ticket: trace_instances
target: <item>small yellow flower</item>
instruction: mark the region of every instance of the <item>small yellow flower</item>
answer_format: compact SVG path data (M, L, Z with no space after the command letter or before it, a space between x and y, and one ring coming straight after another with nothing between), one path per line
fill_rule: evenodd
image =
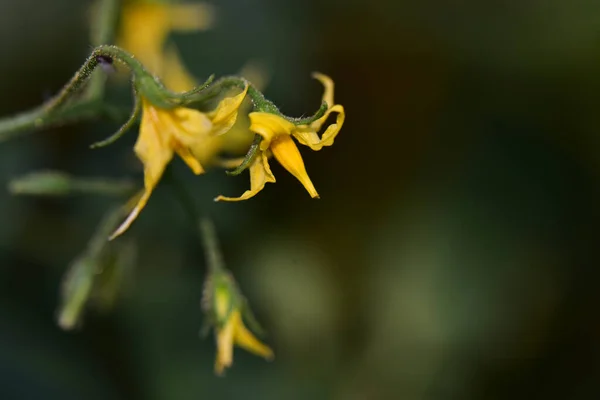
M125 232L147 203L153 190L159 181L167 165L173 157L174 153L178 154L196 175L204 172L203 167L194 153L194 149L203 147L207 139L215 135L222 135L230 129L236 121L238 110L248 90L247 86L242 92L232 97L228 97L222 100L214 111L205 113L192 109L181 107L170 109L162 109L155 106L142 97L142 115L139 136L133 150L144 165L144 183L145 189L134 208L126 219L112 235L111 239L116 237Z
M212 26L214 18L214 9L209 4L193 3L174 4L134 0L126 3L122 11L120 32L117 44L134 55L154 74L160 76L165 86L174 91L186 91L193 87L195 82L184 66L174 46L166 46L168 37L172 31L191 32L205 30Z
M237 301L232 298L231 287L228 285L215 289L214 308L215 315L217 319L215 329L215 333L217 345L217 354L215 364L215 372L219 375L223 375L225 369L231 366L233 362L233 347L236 345L245 349L250 352L269 360L273 359L274 355L272 350L267 346L258 340L246 327L243 323L241 311L234 305Z
M326 75L316 73L312 76L319 80L325 87L323 98L329 108L322 117L307 125L296 125L277 115L264 112L254 112L249 114L251 124L249 129L262 137L260 151L250 166L250 174L251 188L237 198L218 196L215 201L237 201L249 199L262 190L267 182L276 182L275 178L271 171L268 161L268 157L272 154L284 168L299 180L313 198L319 198L318 194L306 171L302 157L292 138L316 151L320 150L325 146L332 145L345 120L345 112L343 106L335 105L333 95L334 85L332 80ZM337 113L336 121L327 127L320 137L318 133L331 113Z
M242 320L241 314L239 310L234 310L225 324L222 328L217 330L216 334L217 348L217 355L215 363L215 371L218 375L222 375L225 369L231 366L233 361L233 348L234 344L245 349L250 352L269 360L273 359L274 355L272 350L257 339L245 326Z

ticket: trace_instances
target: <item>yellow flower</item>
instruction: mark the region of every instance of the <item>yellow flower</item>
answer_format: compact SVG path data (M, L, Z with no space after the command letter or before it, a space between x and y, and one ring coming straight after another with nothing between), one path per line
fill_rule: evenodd
M155 106L142 97L142 115L139 136L133 150L144 165L144 183L145 189L134 208L126 219L112 235L111 240L125 232L147 203L153 190L159 181L167 165L173 157L174 153L178 154L196 175L204 172L203 167L193 153L193 149L203 147L207 139L214 135L221 135L229 130L236 121L238 110L248 90L247 86L242 92L232 97L228 97L222 100L214 111L205 113L192 109L181 107L170 109L162 109Z
M307 125L295 125L291 122L277 115L263 112L254 112L249 114L251 124L249 129L262 137L259 153L250 166L250 174L251 188L237 198L218 196L215 201L237 201L249 199L254 196L263 189L266 183L276 181L268 162L268 158L272 154L283 167L300 181L313 198L319 198L318 194L306 171L302 157L292 138L316 151L320 150L325 146L332 145L345 120L345 112L343 106L335 105L333 93L334 87L333 81L329 77L315 72L312 76L319 80L325 87L323 98L329 108L322 117ZM337 113L336 121L328 126L320 137L318 133L331 113Z
M154 74L160 77L164 85L172 91L179 92L190 90L197 85L197 81L187 70L181 61L179 54L175 45L167 43L168 36L173 31L194 31L205 30L211 27L214 21L214 6L204 3L190 3L176 4L165 2L150 2L142 0L131 0L123 8L120 36L118 41L119 45L133 54ZM252 140L252 134L246 129L233 128L227 135L205 135L204 140L190 149L195 158L204 166L215 164L217 155L222 151L234 154L239 154L246 151ZM235 125L240 127L242 121Z
M217 324L215 328L215 332L217 345L217 354L215 364L215 371L218 375L222 375L225 369L231 366L233 362L233 347L236 345L245 349L250 352L269 360L273 359L274 355L272 350L267 346L258 340L245 326L242 319L241 311L232 305L231 289L227 287L220 287L215 292L215 312L217 319Z
M174 46L166 46L167 39L170 33L174 31L192 32L208 29L213 25L214 13L213 7L207 4L197 3L172 4L155 2L151 3L139 0L127 2L122 11L120 32L117 44L134 55L154 74L160 76L165 86L174 91L185 91L190 89L194 86L195 80L187 71L182 63Z
M217 330L216 336L217 346L217 355L215 363L215 372L219 375L223 374L224 370L232 365L233 359L233 348L234 344L266 359L271 360L274 356L273 352L269 347L262 343L247 329L243 323L240 311L235 309L231 314L228 320L222 328Z

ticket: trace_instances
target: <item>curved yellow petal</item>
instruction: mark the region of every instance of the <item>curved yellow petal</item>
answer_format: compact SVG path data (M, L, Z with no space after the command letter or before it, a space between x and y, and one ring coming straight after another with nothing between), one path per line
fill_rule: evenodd
M281 136L271 142L270 148L274 156L284 168L299 180L310 194L312 198L318 198L319 196L315 188L306 171L302 157L296 145L290 136Z
M207 116L199 111L181 107L173 110L164 111L169 114L164 118L168 120L169 128L168 132L173 136L173 148L197 176L205 171L200 162L208 162L214 153L218 151L218 146L208 134L212 128L212 124Z
M209 134L213 126L211 121L207 115L197 110L181 107L170 110L166 110L162 112L168 113L166 120L169 120L169 131L179 141L189 147L193 146L199 140Z
M125 232L137 217L148 201L153 190L162 176L165 168L173 156L173 150L168 137L164 137L163 132L165 128L161 116L161 111L149 104L146 100L142 99L143 112L140 127L140 132L134 148L135 153L144 165L144 182L145 192L127 218L110 238L112 239L120 235Z
M243 91L236 95L231 97L227 97L220 102L215 110L208 113L207 114L213 125L211 133L213 135L221 135L229 131L236 121L239 108L243 101L248 90L248 86L247 84Z
M231 317L234 327L234 343L248 351L265 358L269 360L273 359L274 357L273 351L267 346L261 342L247 329L243 323L241 315L239 311L234 311Z
M292 134L300 143L307 146L316 151L320 150L325 146L332 146L335 138L343 126L345 119L345 112L343 106L339 105L335 105L328 110L322 118L324 122L331 113L337 113L336 122L328 126L320 138L317 132L322 125L313 126L313 124L307 125L299 125Z
M222 329L218 330L216 334L217 352L215 363L215 373L221 376L226 368L231 366L233 361L234 330L235 326L234 322L231 318L223 327Z
M202 166L198 160L187 147L177 146L176 145L175 150L177 153L193 172L195 175L199 175L205 172L204 168Z
M332 79L328 76L324 74L317 72L313 72L312 77L318 80L323 84L324 88L324 92L321 100L327 103L328 107L332 107L335 103L334 102L334 84Z
M109 240L112 240L121 235L127 230L138 216L147 203L152 193L152 189L146 188L143 195L139 199L137 204L127 217L115 231L110 235Z
M260 146L261 150L266 151L270 146L272 141L281 136L289 136L296 127L294 124L277 115L264 112L253 112L249 114L250 123L251 123L249 130L262 136L263 139Z
M272 183L276 181L268 163L268 158L266 152L261 152L261 154L257 156L250 167L250 172L251 188L245 192L239 197L236 198L232 197L226 197L221 195L214 199L216 201L237 201L246 200L254 196L263 189L266 183L270 182Z

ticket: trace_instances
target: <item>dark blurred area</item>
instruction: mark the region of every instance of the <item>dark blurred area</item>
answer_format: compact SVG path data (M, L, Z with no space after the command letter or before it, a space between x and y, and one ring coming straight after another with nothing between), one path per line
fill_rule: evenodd
M346 108L347 120L334 146L315 152L301 148L308 171L322 198L314 201L277 162L270 163L277 179L252 200L235 204L211 202L217 194L240 195L249 185L247 174L232 179L218 169L196 178L176 159L174 169L193 190L198 202L216 221L227 263L267 332L276 357L272 364L236 348L234 366L223 379L213 376L214 339L197 337L203 319L199 304L205 270L203 250L191 236L185 214L165 184L160 186L128 234L136 239L139 256L132 281L111 314L88 313L80 330L61 332L55 321L62 274L88 241L102 215L116 201L92 196L55 199L13 196L0 190L0 399L196 399L204 397L231 399L591 399L600 397L600 298L598 264L600 141L600 2L590 0L446 1L225 0L213 3L218 14L214 29L195 34L173 34L188 69L200 78L235 73L251 60L265 67L270 79L265 93L288 115L308 115L318 106L322 89L309 73L322 70L336 82L336 101ZM90 2L77 0L0 0L1 114L6 115L35 106L57 91L81 64L92 48L87 39ZM133 176L142 185L141 169L132 151L135 131L110 147L91 151L88 145L114 132L117 126L107 121L45 130L0 145L0 178L3 185L16 176L37 169L57 169L84 176ZM127 90L110 92L123 105L130 101Z

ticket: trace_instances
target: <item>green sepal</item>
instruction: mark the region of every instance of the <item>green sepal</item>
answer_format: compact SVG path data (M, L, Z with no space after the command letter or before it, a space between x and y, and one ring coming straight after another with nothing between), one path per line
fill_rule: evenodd
M244 298L243 303L241 309L243 319L247 322L249 328L257 335L264 338L266 335L266 331L258 321L255 316L251 308L250 307L246 298Z
M142 109L141 100L137 95L134 89L134 108L127 121L120 127L118 131L109 137L101 141L96 142L89 146L93 149L106 146L112 144L125 134L136 122L141 113Z
M242 162L234 169L226 172L227 175L232 176L236 176L240 174L250 166L258 154L260 148L260 144L262 141L262 136L256 134L251 145Z
M287 118L288 120L296 125L308 125L324 116L327 111L329 107L327 103L323 101L320 107L312 116L304 118Z

